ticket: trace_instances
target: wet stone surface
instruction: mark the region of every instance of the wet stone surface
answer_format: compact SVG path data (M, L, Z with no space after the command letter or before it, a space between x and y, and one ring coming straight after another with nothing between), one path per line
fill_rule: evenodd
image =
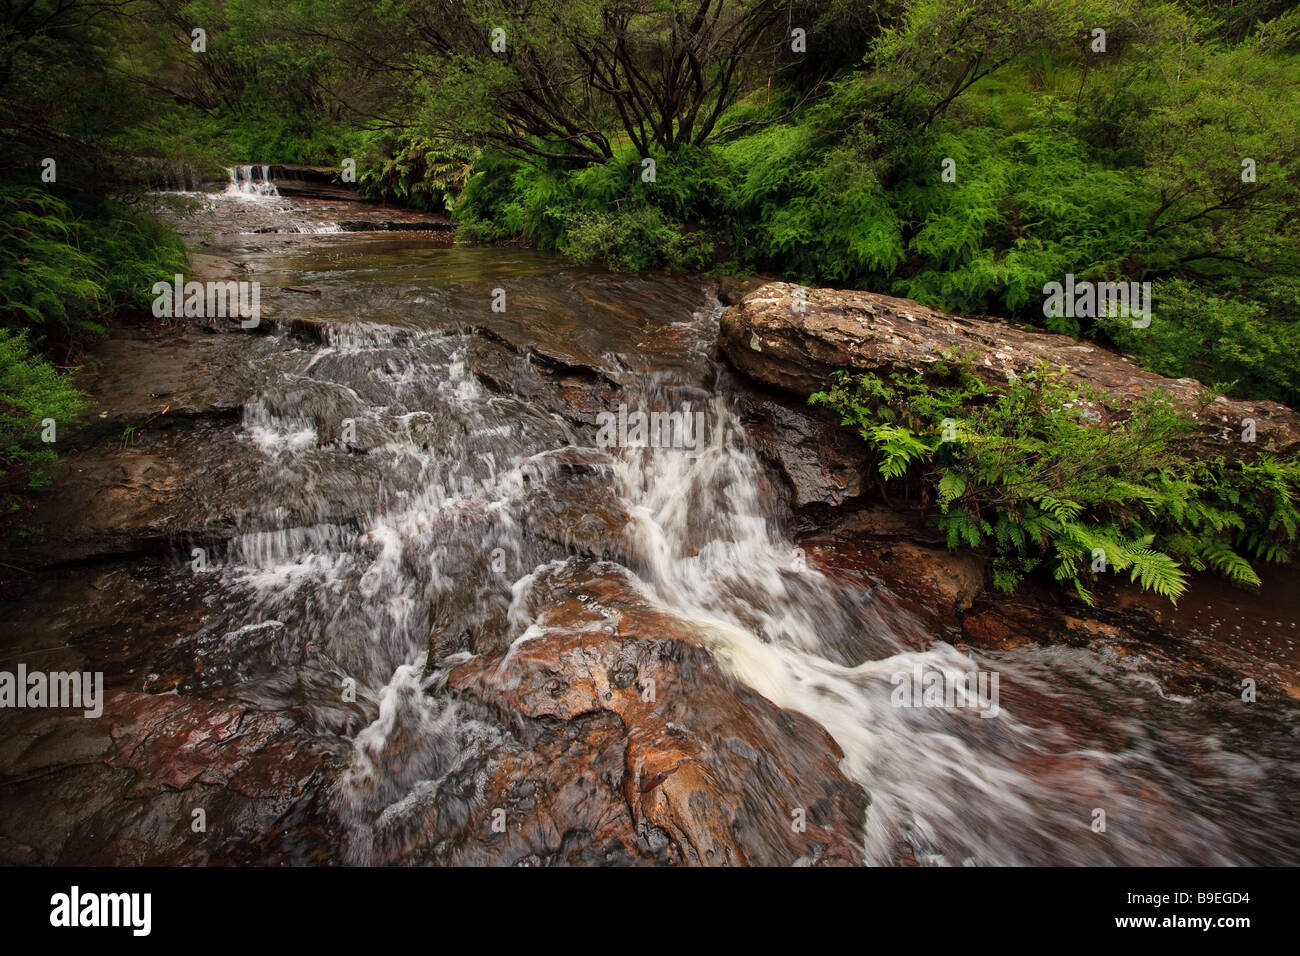
M1119 587L1093 612L1047 593L991 594L979 559L949 552L906 509L878 501L855 442L798 401L739 380L717 356L720 308L753 288L660 276L614 276L527 251L454 246L445 230L334 231L378 213L321 193L319 198L184 196L172 203L196 249L194 276L260 281L266 320L256 331L204 320L128 327L89 356L82 379L94 403L63 432L65 465L56 483L11 520L0 583L0 668L102 673L101 716L66 708L0 708L0 861L12 863L218 863L582 865L1097 864L1281 862L1295 857L1296 608L1254 595L1213 591L1172 614ZM700 443L600 447L600 422L619 410L703 414ZM997 712L898 700L910 674L997 675ZM1111 830L1102 840L1088 827L1093 807L1106 806ZM1258 679L1259 701L1239 699L1244 676Z

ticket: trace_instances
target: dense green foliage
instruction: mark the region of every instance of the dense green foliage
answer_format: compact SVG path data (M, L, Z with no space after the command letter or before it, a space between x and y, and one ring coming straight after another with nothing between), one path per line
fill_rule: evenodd
M64 375L31 349L24 335L0 328L0 478L16 461L23 468L28 485L37 487L48 484L56 459L52 442L44 442L43 435L57 439L57 428L67 425L82 407L81 396ZM53 422L53 432L47 432L48 422Z
M1098 409L1100 396L1044 367L1002 388L992 388L972 373L969 363L938 362L928 375L842 375L831 387L811 398L836 410L874 450L882 482L919 485L950 545L985 549L993 559L995 584L1010 592L1029 573L1040 571L1071 585L1091 604L1090 580L1101 572L1126 572L1143 587L1175 600L1186 589L1186 568L1214 570L1244 584L1260 583L1248 559L1288 560L1300 534L1300 463L1261 457L1251 460L1202 457L1189 437L1194 422L1158 394L1104 422Z
M624 149L618 158L573 172L558 170L540 171L519 159L482 159L482 169L469 180L455 211L465 237L488 241L520 236L544 248L556 249L580 261L602 261L616 268L639 269L662 265L703 270L712 263L713 238L698 222L699 211L709 209L709 193L717 193L723 182L717 169L705 162L691 166L692 157L706 162L710 157L698 151L684 150L661 179L652 184L641 181L641 162L634 150Z
M391 133L366 134L362 148L359 181L361 193L369 197L393 199L415 208L432 210L451 209L473 173L478 152L469 146L451 143L416 134L398 136Z
M158 113L150 93L124 71L124 45L142 26L116 5L40 1L12 6L0 24L0 123L5 135L0 160L6 183L0 190L0 474L7 489L49 482L59 438L66 434L82 402L68 374L87 338L104 335L115 312L146 306L153 281L183 269L186 257L179 241L148 216L132 210L129 183L142 175L127 131L147 129Z
M546 246L615 263L696 267L700 248L714 247L716 268L769 270L802 281L886 290L953 311L1004 316L1119 345L1147 366L1172 375L1202 377L1231 393L1300 402L1300 367L1291 357L1300 343L1300 159L1300 19L1293 11L1245 31L1234 43L1223 40L1224 24L1197 8L1167 4L1136 13L1095 6L1034 1L1017 13L991 1L959 5L916 2L870 47L867 70L844 73L810 100L799 89L757 91L730 109L709 146L656 155L656 182L641 182L638 151L631 148L596 166L483 162L459 212L479 237L519 236ZM1107 318L1053 319L1043 315L1043 286L1069 273L1081 280L1151 281L1155 288L1155 320L1147 330ZM1109 26L1108 51L1091 53L1088 24ZM1245 158L1253 161L1254 181L1243 181ZM942 177L945 158L953 160L951 182Z
M105 333L104 318L122 308L146 308L152 297L148 290L156 280L184 270L185 254L180 242L151 217L116 205L81 213L62 200L38 188L0 188L0 307L9 323L31 329L38 344L56 344Z
M43 355L65 362L88 337L106 335L108 318L121 310L147 308L153 282L184 270L186 259L181 243L150 217L114 204L81 211L41 188L0 188L0 335L4 335L0 348L0 475L19 463L29 471L32 484L47 482L54 455L51 444L42 440L40 422L53 418L57 428L67 428L80 405L79 395L69 379Z

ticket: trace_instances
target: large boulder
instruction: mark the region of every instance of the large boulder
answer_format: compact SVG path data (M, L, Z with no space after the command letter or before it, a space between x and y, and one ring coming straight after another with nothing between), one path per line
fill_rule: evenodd
M650 604L618 568L598 564L587 570L570 566L541 576L526 602L532 626L508 651L473 658L451 669L447 684L464 702L486 707L528 742L526 746L504 744L492 759L487 800L472 811L446 862L507 864L608 862L707 865L851 865L861 863L867 795L839 771L840 750L828 733L803 714L783 709L727 675L692 624ZM486 814L502 808L509 826L495 833Z
M1250 451L1286 455L1300 449L1300 415L1279 403L1213 397L1199 381L1189 378L1173 379L1136 367L1125 358L1098 345L986 318L965 318L930 309L913 301L865 292L807 288L776 281L749 292L721 317L721 348L734 367L757 382L804 398L825 386L838 369L885 372L899 370L922 371L952 352L973 357L975 370L985 381L1003 383L1045 362L1055 368L1064 368L1068 377L1091 385L1107 398L1097 412L1103 420L1159 389L1203 424L1198 440L1207 453L1238 457ZM1256 440L1252 445L1241 441L1244 420L1255 422Z

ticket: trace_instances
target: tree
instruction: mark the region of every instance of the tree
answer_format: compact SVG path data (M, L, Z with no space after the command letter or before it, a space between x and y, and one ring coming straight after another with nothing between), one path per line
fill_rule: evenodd
M790 4L772 0L601 0L535 3L524 0L496 0L476 6L415 3L393 10L389 22L412 39L412 52L399 69L418 72L425 124L432 133L540 160L553 160L579 165L607 160L615 154L609 130L620 129L643 155L701 145L710 139L725 108L733 102L758 58L788 36L773 27Z

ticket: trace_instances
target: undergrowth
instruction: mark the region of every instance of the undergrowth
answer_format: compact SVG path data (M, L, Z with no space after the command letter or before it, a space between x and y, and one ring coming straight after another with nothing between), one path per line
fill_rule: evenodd
M1076 590L1090 604L1093 584L1101 573L1125 573L1144 588L1176 602L1187 586L1187 570L1213 570L1240 584L1259 585L1252 560L1287 561L1294 551L1300 527L1300 463L1268 457L1202 457L1191 417L1157 392L1118 413L1102 413L1101 395L1044 365L1004 386L991 386L976 376L968 360L937 362L926 374L840 374L830 386L809 399L836 411L873 449L881 483L919 486L929 503L930 519L946 533L948 546L977 548L992 557L995 585L1010 593L1029 574L1045 575Z

